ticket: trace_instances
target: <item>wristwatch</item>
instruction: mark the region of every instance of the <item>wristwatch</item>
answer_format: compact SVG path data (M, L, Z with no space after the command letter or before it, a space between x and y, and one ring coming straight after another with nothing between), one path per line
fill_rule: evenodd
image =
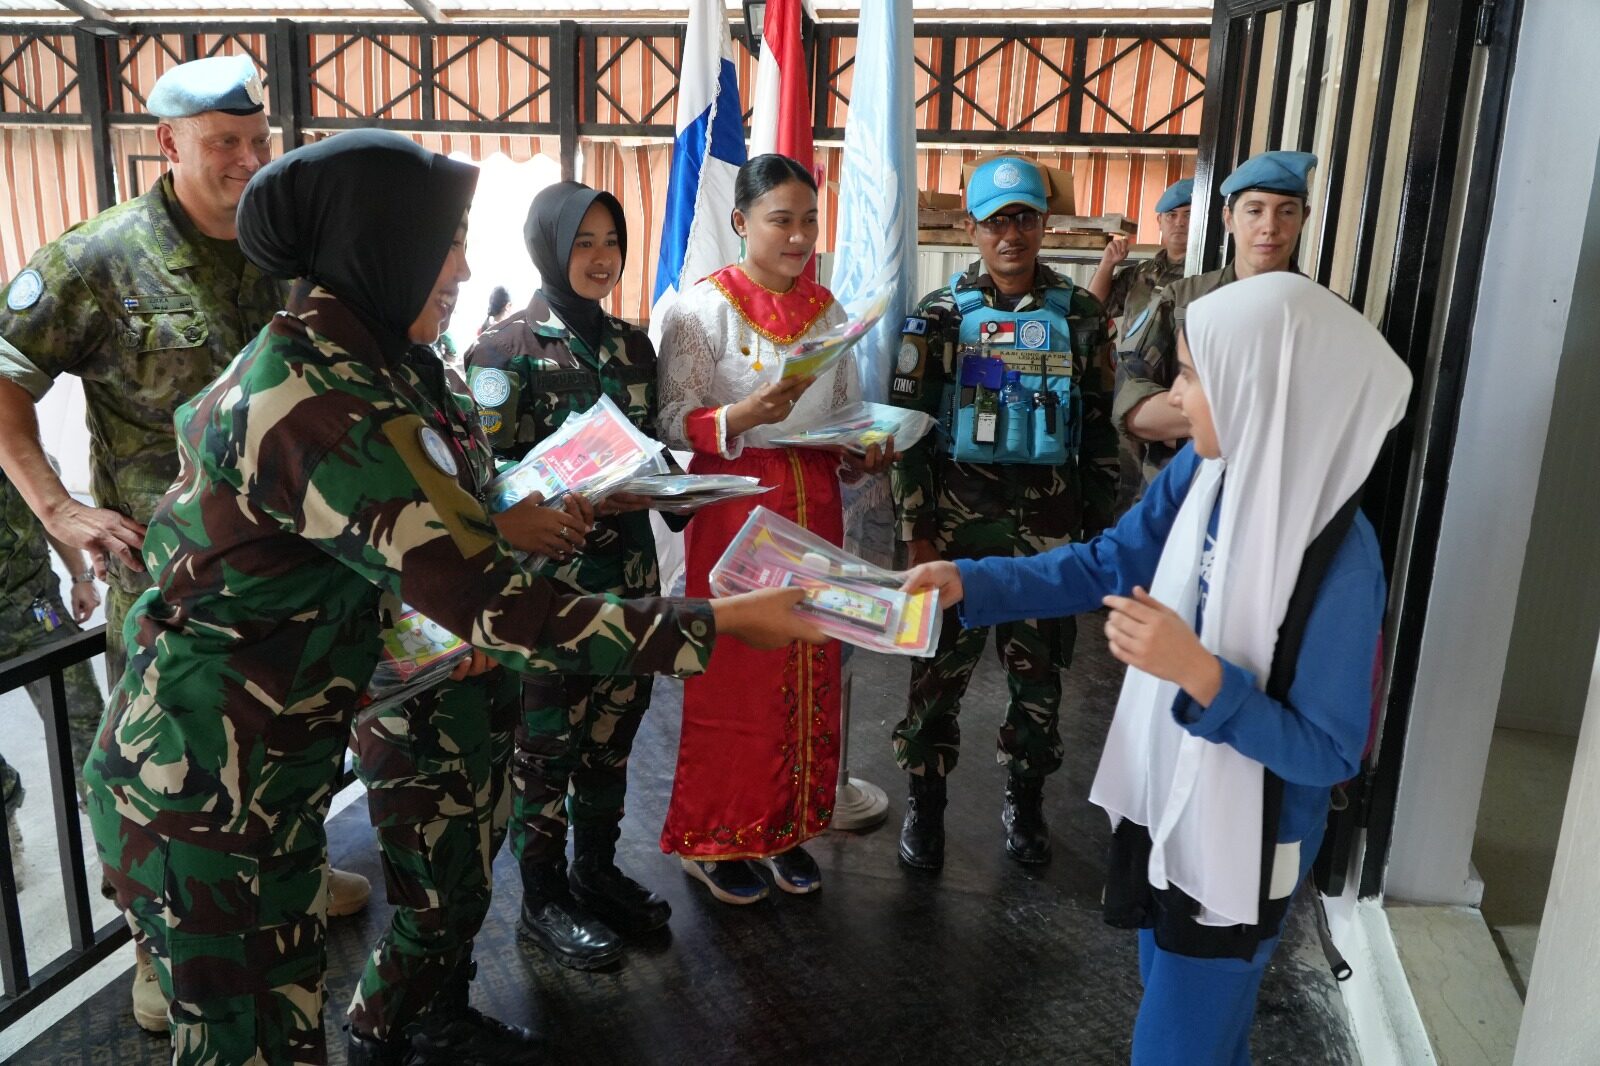
M92 570L77 575L73 575L73 584L84 583L92 583L94 580L94 574Z

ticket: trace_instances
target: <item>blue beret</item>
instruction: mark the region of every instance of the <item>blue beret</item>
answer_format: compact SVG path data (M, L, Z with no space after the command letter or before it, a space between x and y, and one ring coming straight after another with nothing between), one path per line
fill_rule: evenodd
M1158 214L1168 212L1191 204L1194 184L1193 179L1182 179L1167 188L1157 202L1155 210Z
M1257 189L1285 195L1308 197L1308 174L1318 163L1317 157L1312 153L1285 151L1268 151L1252 157L1238 167L1221 185L1220 192L1225 197L1247 190Z
M1040 212L1046 212L1048 192L1043 175L1034 163L1019 157L1002 157L985 162L976 169L967 183L966 200L969 212L979 220L988 218L1001 208L1014 204L1024 204Z
M255 114L263 110L262 85L254 64L248 57L223 55L183 63L170 69L159 78L149 94L146 108L155 116L166 119L187 117L214 110L239 115Z

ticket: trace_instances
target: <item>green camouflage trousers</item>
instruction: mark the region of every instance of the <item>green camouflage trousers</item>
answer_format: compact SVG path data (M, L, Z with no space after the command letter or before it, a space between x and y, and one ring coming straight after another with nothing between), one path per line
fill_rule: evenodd
M460 682L446 682L403 705L359 715L351 737L360 778L366 786L369 813L380 842L388 900L396 907L389 926L370 955L348 1012L351 1028L381 1040L390 1038L433 1005L435 995L455 970L470 959L473 941L489 909L492 885L492 862L504 838L509 802L506 774L518 706L519 676L498 669Z
M1060 670L1067 664L1076 633L1074 618L1003 623L995 627L998 657L1007 674L1009 699L998 737L998 760L1022 778L1042 778L1059 768L1064 754L1058 724L1062 687ZM893 729L896 764L913 773L947 776L959 761L959 705L989 635L989 628L963 629L953 608L943 618L939 645L933 657L913 660L906 716Z
M601 826L618 822L623 816L628 758L651 696L653 678L646 676L593 677L587 676L525 678L522 687L522 711L512 764L513 808L511 822L512 849L520 864L534 863L564 855L568 823L578 826Z
M51 586L14 593L0 608L0 663L26 653L82 632L72 620L52 580ZM67 717L75 777L81 778L81 768L95 737L104 709L104 698L88 662L80 662L64 670ZM27 684L26 690L42 720L47 720L52 713L49 679L45 678ZM59 624L51 631L35 618L31 606L35 597L43 597L53 609Z

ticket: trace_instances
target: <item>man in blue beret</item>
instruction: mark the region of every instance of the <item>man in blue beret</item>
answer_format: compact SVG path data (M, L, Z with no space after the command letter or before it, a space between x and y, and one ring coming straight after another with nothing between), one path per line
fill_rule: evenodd
M893 464L891 480L899 537L911 564L934 560L1035 554L1094 533L1109 522L1115 500L1117 439L1110 422L1112 344L1101 301L1038 260L1049 206L1045 175L1027 159L1006 155L981 164L967 182L965 228L980 258L923 299L902 327L902 342L890 392L891 402L926 412L941 421L944 431L930 434ZM1063 746L1058 727L1063 672L1070 664L1075 622L1069 618L1006 623L996 628L996 649L1007 672L1009 699L996 747L1009 773L1002 808L1006 852L1019 863L1048 862L1052 845L1042 810L1043 781L1062 765ZM986 628L967 629L947 616L934 657L914 660L905 716L893 729L896 763L909 774L910 797L898 847L902 862L917 869L938 869L943 862L946 779L959 760L959 705L989 636Z
M1177 375L1177 339L1188 303L1236 280L1270 272L1295 269L1294 256L1307 211L1310 173L1317 163L1316 156L1305 152L1275 151L1258 154L1237 168L1220 186L1225 202L1223 218L1234 244L1234 259L1221 269L1179 280L1158 291L1150 303L1129 322L1121 344L1113 419L1119 431L1142 456L1143 487L1147 487L1190 434L1185 417L1162 398Z
M1119 335L1126 322L1143 311L1158 290L1184 276L1194 180L1185 178L1165 189L1155 206L1161 246L1153 258L1116 270L1128 256L1129 242L1125 235L1116 235L1108 242L1097 271L1087 288L1105 303L1108 318L1114 320ZM1143 483L1141 456L1143 446L1122 436L1119 449L1119 478L1116 514L1120 517L1140 495Z
M107 582L107 675L113 689L120 684L126 661L122 619L149 582L140 555L145 525L179 469L172 419L177 408L210 382L285 303L286 287L247 264L236 242L235 212L247 181L270 157L271 136L256 67L247 56L217 56L175 66L161 76L147 98L168 172L146 192L74 227L39 250L0 293L0 467L54 540L88 552L96 575ZM34 405L64 372L82 379L91 441L91 486L97 506L86 506L69 495L42 448ZM141 951L134 981L134 1014L142 1028L167 1031L167 1006L147 956ZM371 888L363 877L334 871L328 913L352 914L364 906Z

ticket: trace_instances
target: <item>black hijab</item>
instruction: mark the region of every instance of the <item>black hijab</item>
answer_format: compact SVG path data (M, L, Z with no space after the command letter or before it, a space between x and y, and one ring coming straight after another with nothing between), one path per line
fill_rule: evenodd
M261 168L246 187L238 211L238 245L251 262L272 277L309 279L327 288L364 321L386 353L396 355L411 345L405 334L427 301L475 189L479 169L431 151L395 132L365 129L346 132L290 152Z
M593 350L601 343L604 314L599 303L580 296L569 285L569 267L572 248L585 214L597 200L605 204L613 217L624 264L627 252L627 238L625 218L620 202L610 193L593 189L579 182L563 181L545 188L534 199L525 223L524 236L531 259L541 275L539 293L570 331L582 339Z

